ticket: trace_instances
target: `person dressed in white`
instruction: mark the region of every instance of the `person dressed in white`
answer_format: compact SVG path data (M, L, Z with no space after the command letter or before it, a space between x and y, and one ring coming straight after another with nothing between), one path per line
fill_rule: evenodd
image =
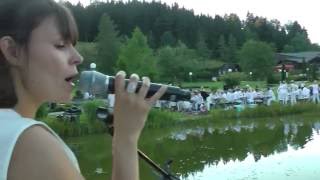
M281 104L287 104L288 96L288 91L287 84L284 82L280 82L280 84L277 91L278 93L278 99Z
M198 111L197 102L197 96L196 92L191 92L191 99L190 100L192 105L192 109L196 111Z
M204 100L200 92L198 90L196 93L196 105L198 110L200 110L201 105L204 104Z
M313 84L311 85L312 89L312 102L315 103L319 103L319 87L316 80L315 80Z
M210 95L206 98L206 102L207 110L210 110L213 105L214 101L213 98L214 100L214 93L212 91L208 94Z
M310 100L310 89L304 86L302 89L302 98L304 102L305 100L305 102Z
M255 92L250 88L246 94L247 99L247 103L250 104L254 104Z
M229 103L233 103L234 99L234 97L233 90L229 89L226 95L227 101Z
M298 88L299 90L298 85L295 84L294 81L291 81L290 88L289 87L290 91L289 90L290 101L291 105L295 105L297 102L297 98L299 91L298 92Z
M83 98L84 100L88 100L90 97L90 96L89 92L85 92Z
M113 113L113 110L115 102L115 94L108 94L108 106L109 112Z
M275 101L276 99L275 95L273 91L269 86L268 88L265 95L267 100L267 106L270 106L272 101Z
M300 84L298 87L297 92L297 99L298 101L302 101L303 99L302 93L303 85L304 84Z

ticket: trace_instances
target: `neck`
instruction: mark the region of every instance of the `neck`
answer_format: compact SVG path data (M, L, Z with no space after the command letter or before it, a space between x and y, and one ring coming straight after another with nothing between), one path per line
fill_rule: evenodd
M15 92L18 99L18 101L14 108L14 110L18 113L23 117L30 118L34 118L37 110L38 108L41 104L41 102L36 100L24 87L20 78L17 78L17 71L15 75L16 76L13 76L15 87Z
M14 106L14 110L22 116L28 118L34 118L37 110L39 106L40 105L36 105L31 103L25 103L29 101L25 101L23 102L19 101L15 107Z

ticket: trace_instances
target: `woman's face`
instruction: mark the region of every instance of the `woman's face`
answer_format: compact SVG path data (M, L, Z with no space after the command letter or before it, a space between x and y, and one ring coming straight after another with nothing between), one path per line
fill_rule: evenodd
M74 47L71 42L66 42L62 37L56 24L54 17L48 17L36 28L32 32L28 46L25 63L26 62L21 74L20 74L25 92L23 94L28 96L32 99L41 103L46 101L55 102L65 102L71 100L71 92L73 87L72 78L78 74L77 67L82 62L82 58Z

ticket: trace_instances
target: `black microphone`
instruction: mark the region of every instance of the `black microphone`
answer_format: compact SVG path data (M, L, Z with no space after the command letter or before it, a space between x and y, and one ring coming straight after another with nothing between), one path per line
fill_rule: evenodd
M81 72L79 84L79 90L83 93L87 92L91 94L98 95L102 95L111 94L115 93L115 80L113 76L109 76L93 70L94 71L85 71ZM163 100L177 101L190 100L191 95L190 91L181 89L181 88L174 86L168 86L168 87L165 93L160 99ZM162 86L161 84L151 83L147 94L146 97L150 97L156 93L160 88ZM141 81L138 81L137 88L136 92L138 92L141 87L142 83ZM129 79L125 79L125 80L126 87L129 81Z

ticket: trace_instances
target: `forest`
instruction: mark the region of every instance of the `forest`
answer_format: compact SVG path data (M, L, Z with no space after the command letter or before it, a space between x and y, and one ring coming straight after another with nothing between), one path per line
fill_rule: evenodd
M217 15L213 17L203 14L197 15L191 10L180 7L177 3L170 5L156 1L150 2L133 0L127 2L117 1L95 2L85 7L79 3L75 5L65 2L65 4L73 13L79 28L79 50L86 58L98 63L98 69L104 72L112 73L118 69L123 69L129 72L135 71L155 78L177 80L186 80L188 72L197 72L194 77L205 79L214 75L219 67L225 63L236 63L240 65L244 72L251 72L255 69L247 59L258 59L254 64L269 70L261 73L261 68L256 70L258 80L265 77L265 73L270 74L273 64L273 54L279 52L320 51L319 44L312 44L308 36L308 31L297 20L283 25L276 19L268 19L248 12L246 17L243 21L235 14L226 14L222 16Z

